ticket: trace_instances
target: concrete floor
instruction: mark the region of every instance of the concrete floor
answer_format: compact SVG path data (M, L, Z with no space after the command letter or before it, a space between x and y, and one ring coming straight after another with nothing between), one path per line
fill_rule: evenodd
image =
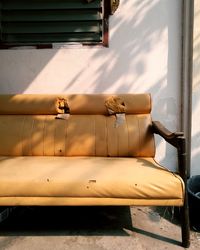
M161 249L170 250L183 249L180 245L181 235L180 228L171 208L130 207L37 207L25 207L23 208L17 208L9 217L9 218L0 224L0 250L46 250L44 249L65 250L119 250ZM191 232L191 245L190 249L200 249L200 233L195 232Z

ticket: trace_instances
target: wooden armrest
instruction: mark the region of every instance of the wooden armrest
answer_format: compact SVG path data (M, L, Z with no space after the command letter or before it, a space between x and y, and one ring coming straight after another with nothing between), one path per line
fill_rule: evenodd
M177 143L176 140L178 137L182 137L184 136L183 132L172 132L170 131L166 128L158 121L152 121L153 132L160 135L162 137L168 142L174 146L177 147Z
M158 121L153 121L152 124L153 132L160 135L163 138L170 144L177 148L178 154L178 162L179 170L180 174L184 181L185 185L187 185L187 175L186 156L186 140L184 136L183 132L172 132L167 129Z

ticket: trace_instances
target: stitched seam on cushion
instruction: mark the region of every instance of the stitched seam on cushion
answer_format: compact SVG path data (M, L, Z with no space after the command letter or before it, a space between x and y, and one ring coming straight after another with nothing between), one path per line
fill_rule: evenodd
M119 136L120 130L117 128L115 128L117 133L117 155L119 158Z
M96 116L94 116L94 141L95 139L94 144L95 144L94 151L94 155L96 156L97 155L96 144Z
M56 123L56 118L53 124L54 126L53 140L53 147L54 151L53 149L54 155L55 157L56 153L55 155L56 147L55 143L56 139L56 126L57 128Z
M127 134L128 148L128 156L130 156L131 155L130 148L129 136L129 132L128 121L126 114L125 116L126 126L127 130Z
M32 137L34 133L33 133L35 122L34 118L33 117L32 123L31 132L30 145L30 152L31 156L33 156L33 152L32 147L33 149L32 142Z
M186 192L185 188L185 184L183 180L180 176L180 175L175 173L171 170L164 166L163 166L159 163L153 158L152 158L156 164L164 170L169 172L176 178L181 182L181 186L183 194L185 192Z
M138 145L139 143L138 148L139 148L138 152L138 156L142 155L141 154L141 136L140 127L139 118L137 114L136 118L137 117L138 131L139 140Z
M108 117L107 119L105 115L104 117L105 119L105 123L106 127L105 125L106 133L106 143L107 157L108 155L108 128L107 121Z
M129 200L151 200L149 201L162 200L170 201L177 200L184 200L181 198L168 198L164 197L154 198L142 198L136 197L138 198L120 197L107 197L91 196L83 196L85 197L77 196L50 196L52 195L46 196L39 196L41 195L35 196L15 196L11 195L13 196L0 196L0 199L5 197L5 198L9 197L8 198L12 197L17 198L65 198L82 199L114 199L119 199L124 200L122 199Z
M43 157L45 155L44 151L44 147L45 135L46 121L46 114L43 121Z
M63 135L62 139L61 144L63 148L62 152L62 156L66 155L65 154L65 129L66 131L65 124L66 120L63 120L63 121L62 125L63 123L62 127Z
M156 149L155 138L155 134L153 133L152 137L153 135L153 157L155 157ZM152 126L152 117L150 114L150 118L151 124Z
M152 107L152 99L150 93L149 96L149 101L150 105L149 109L149 113L151 113Z
M24 155L24 153L23 140L24 142L23 137L24 128L25 124L26 116L23 117L22 129L21 133L19 134L21 134L20 138L21 144L21 153L23 157Z
M64 134L65 132L64 139L65 141L64 146L65 148L64 153L65 151L64 155L66 156L67 154L66 150L67 152L67 140L68 130L67 132L68 126L68 120L66 120L65 130Z
M46 120L47 116L45 115L43 123L43 157L45 155L44 152L44 144L45 138L46 132L45 134L46 128Z

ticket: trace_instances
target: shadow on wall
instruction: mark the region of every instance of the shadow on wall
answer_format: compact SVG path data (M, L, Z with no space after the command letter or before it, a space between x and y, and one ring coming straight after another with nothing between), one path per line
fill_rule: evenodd
M102 93L150 92L157 99L161 99L162 107L158 101L153 110L159 109L161 115L166 121L166 116L171 115L177 118L177 107L174 109L170 109L172 99L176 107L177 93L179 88L180 76L179 77L180 69L180 34L176 33L180 31L181 17L181 13L179 1L160 1L156 0L152 1L128 1L122 0L120 8L110 20L110 49L104 48L53 50L18 50L0 51L0 80L1 84L0 89L0 93L33 93L37 92L41 93ZM176 120L167 123L173 128L176 127ZM179 23L174 23L179 19ZM177 18L177 12L180 17ZM172 117L168 117L170 121Z
M16 50L4 50L0 51L0 81L1 83L0 92L4 94L4 93L9 94L24 93L27 89L32 83L34 81L38 78L40 74L48 64L53 58L57 52L56 50L27 50L29 49L23 50Z
M199 99L200 93L200 78L199 74L200 62L200 38L199 29L200 17L199 19L200 13L200 9L199 11L195 10L199 8L195 8L194 30L194 38L193 57L193 82L192 109L193 114L192 115L192 146L192 168L191 175L195 175L200 173L199 171L200 153L200 138L199 119L200 111L199 107L200 103L200 97Z
M141 92L148 91L159 96L163 90L170 89L173 93L175 81L177 80L177 58L180 53L179 45L177 31L178 24L174 24L177 14L179 5L173 1L160 1L156 0L152 1L130 1L122 0L120 9L116 13L110 20L110 45L109 49L105 48L98 49L94 48L89 49L41 50L19 50L1 51L1 71L0 78L2 85L0 89L2 93L21 93L27 91L32 92L37 90L29 87L37 83L38 90L43 86L43 92L52 92L44 87L51 87L51 83L54 79L54 85L59 84L56 89L60 92L77 92L77 86L79 91L84 92ZM166 50L168 42L168 52ZM85 55L85 59L80 57ZM44 84L40 80L44 79ZM174 19L171 23L170 19ZM82 64L79 60L83 60ZM73 73L71 72L73 67Z
M86 78L87 73L91 70L93 74L90 84L86 84L86 87L82 86L83 92L107 92L111 93L116 92L120 93L125 92L150 92L154 95L159 96L162 92L171 91L174 95L174 86L177 90L177 81L179 77L180 69L179 59L180 53L180 34L176 34L179 27L180 29L181 19L179 24L170 21L171 17L173 19L177 14L181 15L181 11L178 10L179 5L176 3L174 8L173 4L166 3L175 1L133 1L130 5L130 1L121 1L122 9L121 13L126 13L129 9L134 10L128 15L120 16L120 8L118 13L109 20L113 28L110 33L110 49L100 49L91 54L90 63L83 69L77 69L77 73L71 81L67 82L64 91L73 91L73 84L76 88L77 79L83 83ZM99 61L99 58L101 62L98 66L94 66L93 62Z
M110 48L104 48L53 50L12 50L0 52L0 80L1 84L0 89L0 93L115 93L151 92L153 98L153 117L164 122L169 129L176 130L178 126L179 116L179 101L180 65L181 41L180 43L181 31L181 1L167 0L142 1L136 0L121 0L120 7L113 17L110 18ZM174 150L166 150L168 161L173 160ZM157 143L160 144L159 138Z

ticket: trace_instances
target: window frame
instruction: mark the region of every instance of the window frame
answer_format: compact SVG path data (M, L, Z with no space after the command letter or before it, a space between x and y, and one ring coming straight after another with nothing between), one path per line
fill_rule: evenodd
M113 15L112 8L112 3L116 1L114 0L102 0L102 40L99 42L78 42L74 43L62 42L52 42L42 43L40 44L36 42L37 43L30 44L32 43L26 44L24 43L23 45L17 42L12 44L13 45L0 42L0 49L14 49L12 48L20 49L24 49L22 48L29 49L33 48L36 49L46 49L61 48L70 47L71 43L74 46L81 47L94 47L98 46L103 47L109 47L109 17L112 13ZM1 5L2 3L0 1L0 20L1 18ZM0 22L0 36L1 34L1 20Z

